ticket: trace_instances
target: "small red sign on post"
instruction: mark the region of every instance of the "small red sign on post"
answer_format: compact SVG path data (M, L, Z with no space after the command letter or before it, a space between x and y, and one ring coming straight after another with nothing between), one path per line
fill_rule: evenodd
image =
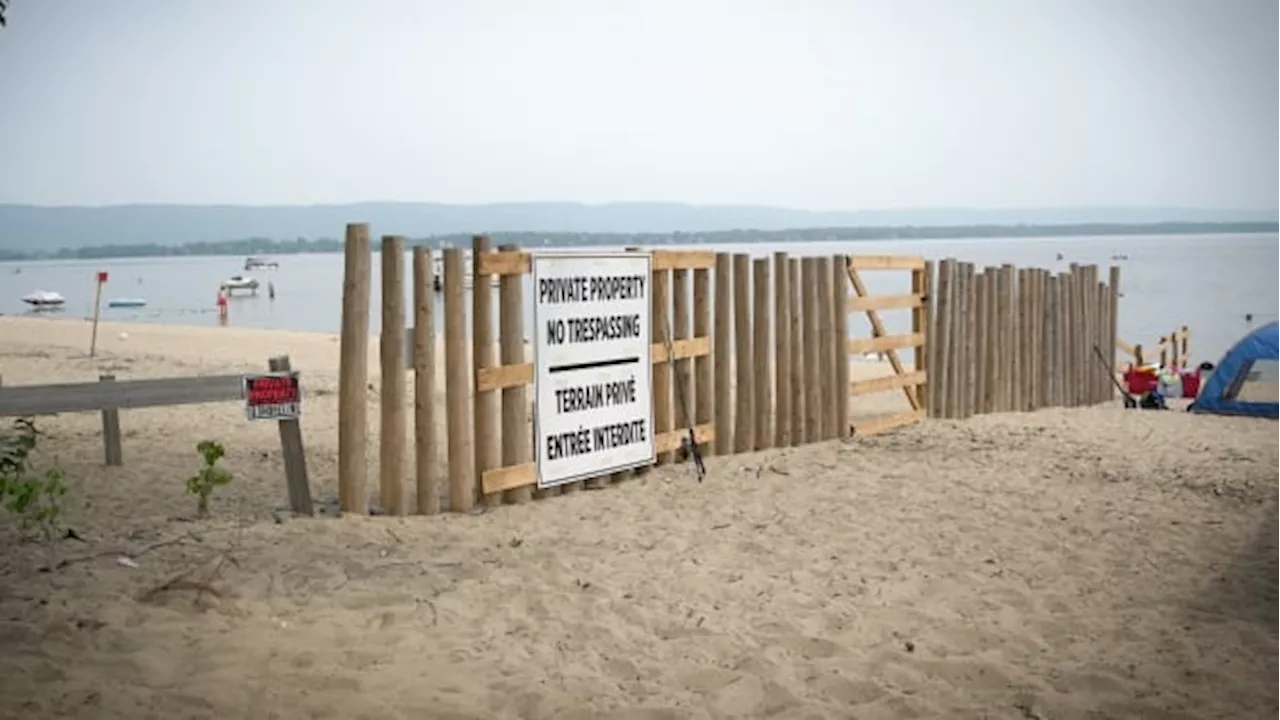
M97 282L100 284L106 283L108 280L108 271L98 271L97 276Z
M301 396L299 372L290 372L243 376L243 383L246 411L249 420L283 420L296 419L300 416L301 406Z

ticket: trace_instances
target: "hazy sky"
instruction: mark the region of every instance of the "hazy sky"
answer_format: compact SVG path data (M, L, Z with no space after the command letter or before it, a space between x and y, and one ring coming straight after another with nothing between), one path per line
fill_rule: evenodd
M1277 0L320 0L10 0L9 27L0 31L0 202L91 204L150 202L273 204L395 200L462 202L553 200L772 204L815 209L1133 205L1272 208L1278 204L1278 118Z

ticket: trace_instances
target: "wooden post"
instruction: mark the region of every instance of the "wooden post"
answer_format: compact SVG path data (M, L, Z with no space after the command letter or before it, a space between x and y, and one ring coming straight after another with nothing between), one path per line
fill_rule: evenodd
M974 389L973 412L978 415L988 412L986 405L987 391L987 369L991 360L987 338L989 330L987 322L988 304L989 306L988 285L989 274L985 271L975 274L973 281L973 306L971 314L976 318L973 332L974 344Z
M528 385L521 384L503 388L501 392L501 446L500 455L502 467L511 467L532 461L532 435L529 414ZM524 274L504 274L499 278L499 325L500 361L503 366L513 366L525 363L528 359L525 346L524 313ZM528 503L533 498L533 485L526 485L506 491L502 495L508 503ZM561 486L566 490L583 486L581 480ZM500 249L507 252L515 252L520 249L514 245L503 245ZM473 289L485 287L473 281ZM482 481L482 475L476 479Z
M456 247L444 250L443 267L444 272L445 364L450 509L454 512L468 513L473 507L476 492L475 457L472 435L473 431L473 368L469 366L467 356L466 315L464 303L464 271L462 251Z
M93 311L93 315L91 337L91 342L89 350L89 358L95 357L101 306L101 299L102 289L104 282L104 272L99 271L95 277L95 296Z
M734 361L736 369L735 442L734 449L736 453L749 452L755 448L755 423L753 397L754 381L752 364L753 352L751 327L750 258L748 254L734 254L733 267L735 332Z
M732 256L728 253L716 253L714 285L715 302L714 315L714 387L715 395L714 406L715 438L713 452L723 455L732 454L734 448L733 435L733 350L732 345L734 326Z
M1000 390L1000 371L1001 367L1000 352L1000 337L1001 327L999 311L1000 305L1000 271L998 267L989 266L984 269L983 279L986 302L984 313L985 334L983 340L985 347L986 364L983 368L984 395L982 405L984 414L997 412Z
M440 510L439 481L436 465L438 455L436 427L435 399L436 349L434 319L434 268L430 249L426 247L415 247L413 253L413 270L414 324L413 331L415 483L417 492L417 511L425 515L438 514Z
M1044 312L1045 334L1045 360L1043 364L1046 387L1045 405L1052 407L1060 406L1060 375L1061 371L1059 345L1058 308L1060 294L1059 277L1051 274L1046 277L1046 299Z
M1001 266L1001 302L1000 306L1001 322L1001 393L1000 412L1010 412L1016 407L1015 388L1018 379L1016 317L1016 308L1015 301L1017 289L1013 265L1005 264Z
M957 350L960 361L959 365L961 374L960 385L958 389L959 417L967 420L973 415L975 400L974 396L975 386L974 376L976 372L975 361L975 347L973 335L976 327L974 323L975 307L974 279L975 273L973 263L965 262L959 265L960 276L958 285L961 297L957 304L961 312L957 319L959 342Z
M1121 267L1112 265L1109 271L1109 311L1107 337L1107 345L1104 349L1110 364L1114 367L1117 348L1119 299L1121 291ZM1109 400L1114 399L1114 386L1110 385L1107 396Z
M379 439L379 483L381 506L387 514L403 517L407 510L404 495L406 424L405 410L406 382L405 375L404 238L384 235L381 246L381 303L382 307L380 352L381 384L380 402L381 420Z
M339 503L341 512L363 515L368 513L367 478L367 426L368 345L370 308L371 246L368 224L360 223L347 224L344 245L344 271L338 414L338 463Z
M671 338L672 328L670 318L671 296L670 292L671 270L654 270L651 274L651 305L652 319L651 340L666 345L665 339ZM653 398L655 433L659 437L673 430L672 413L672 371L675 363L671 357L664 362L653 365ZM657 464L670 464L673 459L673 453L660 453L657 458ZM644 472L648 468L640 468L637 472Z
M821 440L821 423L823 403L820 395L827 390L821 387L821 374L819 328L819 295L817 286L818 262L816 258L806 257L801 262L803 305L803 338L802 342L804 367L805 427L804 437L807 444Z
M815 264L817 299L815 307L818 313L816 322L817 332L817 345L809 350L818 352L818 378L815 383L824 390L817 396L820 402L817 440L824 441L834 437L834 396L837 390L833 385L834 370L833 324L834 310L831 306L833 295L831 280L831 265L829 257L819 257L814 259Z
M753 260L753 318L752 361L754 378L753 401L755 418L754 439L754 448L758 450L771 447L773 434L772 424L773 404L771 394L772 374L770 364L770 325L769 308L770 302L769 261L766 257Z
M787 253L777 252L773 256L774 294L775 362L775 387L774 444L777 448L790 446L792 433L791 418L792 407L790 330L791 324L790 295L790 269Z
M807 405L805 367L803 310L802 261L796 258L789 258L787 263L789 324L788 336L790 347L790 376L788 384L790 389L790 446L798 446L807 442L806 437L805 422Z
M299 418L281 420L277 422L286 479L286 487L291 511L297 515L312 516L314 512L306 463L306 459ZM271 372L288 373L292 370L289 356L280 356L268 359L268 367Z
M105 462L107 466L115 467L123 465L122 444L122 436L120 424L119 411L116 406L102 408L101 413L103 428L103 434ZM104 374L99 376L99 382L115 382L115 374Z
M927 373L932 373L931 351L933 346L930 316L933 302L931 283L934 271L934 261L926 261L923 270L912 270L911 292L923 298L922 306L912 310L912 333L924 337L924 343L913 348L913 368L926 372L926 383L918 388L917 395L921 407L932 417L934 405L932 401L933 384ZM848 302L842 302L838 305L842 312ZM848 358L845 356L845 369L848 373ZM845 427L850 424L846 415Z
M848 294L849 283L847 266L848 257L844 255L835 255L830 259L831 265L830 275L832 287L831 307L833 331L834 335L832 345L834 367L833 386L835 391L833 399L834 423L832 438L847 438L851 434L850 411L850 373L848 351L849 332L848 327ZM912 310L913 318L921 309L917 308ZM918 365L913 370L921 369Z
M949 258L941 261L938 266L936 334L935 342L936 346L933 378L935 383L934 394L936 400L935 417L949 419L954 417L954 410L950 403L951 390L949 386L953 383L954 361L952 355L953 298L953 290L955 274L955 260Z
M1031 271L1026 268L1019 268L1016 272L1018 289L1017 296L1017 323L1019 339L1018 348L1018 359L1019 371L1016 412L1026 412L1029 408L1029 403L1032 371L1030 363L1032 296L1030 275Z
M693 408L689 411L694 414L694 422L696 426L710 425L714 419L714 414L713 355L701 355L694 359L694 389ZM707 268L698 268L693 271L693 336L699 338L710 338L712 334L712 307L710 274Z
M692 416L693 408L693 390L691 380L692 359L688 358L673 359L672 376L673 389L671 407L671 423L673 428L686 433L689 428L695 424ZM689 270L685 268L674 268L671 273L671 290L672 306L671 331L673 335L673 344L679 341L686 340L690 337L690 299Z
M493 295L490 276L481 272L483 257L492 250L492 241L487 235L472 236L471 262L472 294L472 357L474 366L473 379L475 383L474 406L474 485L479 498L488 507L500 506L503 498L501 493L484 494L482 480L485 471L497 468L501 457L503 439L500 434L499 397L494 389L482 388L477 381L482 371L496 366L497 339L494 332L493 317Z

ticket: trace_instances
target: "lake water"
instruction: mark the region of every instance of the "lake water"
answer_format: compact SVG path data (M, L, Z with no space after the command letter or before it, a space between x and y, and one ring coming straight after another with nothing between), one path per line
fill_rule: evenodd
M1112 263L1122 267L1122 293L1119 320L1120 336L1127 341L1152 346L1158 336L1184 324L1192 329L1192 358L1216 361L1249 327L1244 316L1252 312L1254 325L1278 318L1280 239L1275 233L1254 234L882 241L705 246L701 248L744 253L763 258L780 249L797 256L845 253L922 255L931 259L955 258L981 267L1008 264L1062 271L1072 262L1099 265L1102 279ZM0 314L31 314L19 298L36 289L58 291L68 299L61 316L92 316L95 273L102 269L111 275L102 299L138 297L148 300L146 308L102 309L103 320L217 326L215 299L220 282L242 271L243 257L175 257L102 260L0 263ZM236 296L230 302L230 326L332 332L340 329L343 259L340 254L279 256L280 268L251 273L264 283L257 296ZM872 294L903 294L909 291L907 272L864 272L864 278ZM371 332L380 329L379 260L372 260ZM910 325L907 311L882 312L888 332L904 332ZM861 314L850 316L851 330L863 337L869 331ZM532 329L532 302L526 302L525 330ZM270 279L278 294L270 300L264 288ZM1127 260L1112 262L1112 255L1127 255ZM412 271L406 255L406 273Z

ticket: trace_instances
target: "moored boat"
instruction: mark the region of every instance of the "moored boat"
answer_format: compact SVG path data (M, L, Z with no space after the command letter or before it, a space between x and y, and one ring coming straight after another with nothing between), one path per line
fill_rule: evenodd
M63 307L66 301L64 297L57 292L41 290L36 290L21 298L23 302L35 308L47 309Z
M106 304L108 308L139 308L147 305L147 301L142 298L114 298L108 300Z

